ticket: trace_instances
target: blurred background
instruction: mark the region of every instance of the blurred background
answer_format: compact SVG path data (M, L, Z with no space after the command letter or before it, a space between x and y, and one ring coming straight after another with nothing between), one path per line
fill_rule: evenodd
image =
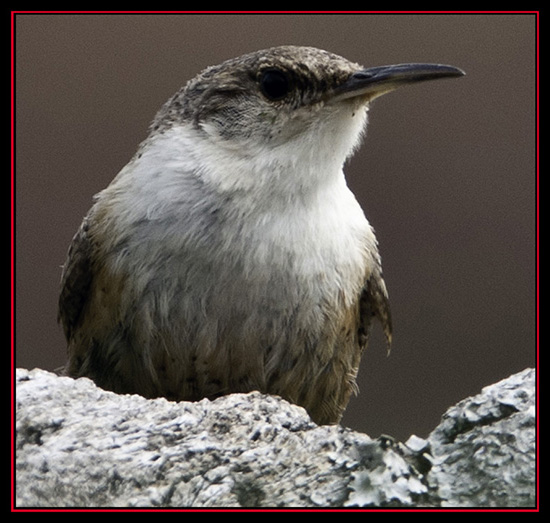
M69 242L92 203L92 195L104 188L133 155L157 110L174 92L205 67L247 52L282 44L308 45L322 48L367 66L409 62L440 62L464 68L467 77L409 86L376 100L370 111L370 124L364 144L346 167L347 180L377 232L393 314L395 343L388 358L380 328L376 327L359 374L360 394L350 403L342 424L375 437L384 433L404 440L411 434L426 437L449 407L469 394L536 363L536 16L531 14L467 15L383 14L231 15L48 15L20 14L15 18L16 98L16 363L18 367L53 369L64 363L66 344L55 318L60 277Z

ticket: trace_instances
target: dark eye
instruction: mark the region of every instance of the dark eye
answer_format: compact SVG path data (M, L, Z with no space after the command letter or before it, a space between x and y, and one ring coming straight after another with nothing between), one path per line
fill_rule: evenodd
M262 72L259 79L260 87L263 94L269 99L274 101L283 99L290 91L290 82L287 74L277 69L269 69Z

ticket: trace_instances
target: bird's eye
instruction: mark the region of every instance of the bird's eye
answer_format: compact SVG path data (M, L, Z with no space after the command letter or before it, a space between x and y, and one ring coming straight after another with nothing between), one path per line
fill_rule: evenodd
M287 74L277 69L267 69L261 73L259 80L260 87L263 94L270 100L275 101L283 99L290 91L290 82Z

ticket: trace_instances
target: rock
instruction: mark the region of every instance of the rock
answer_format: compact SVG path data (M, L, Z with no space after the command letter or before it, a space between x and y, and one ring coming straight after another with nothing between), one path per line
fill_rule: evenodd
M429 474L430 485L438 484L443 506L523 507L535 505L536 479L536 414L535 403L536 397L535 370L528 369L505 380L484 388L480 394L462 401L447 411L438 427L430 434L429 441L434 465Z
M338 426L316 426L304 410L281 399L259 393L235 394L209 401L175 403L162 399L148 400L138 395L119 395L99 389L89 380L60 377L42 370L16 370L16 507L257 507L488 506L535 505L535 450L534 371L527 371L484 390L481 395L465 400L446 413L441 424L426 441L413 435L404 445L387 436L376 439ZM498 477L501 469L506 477Z

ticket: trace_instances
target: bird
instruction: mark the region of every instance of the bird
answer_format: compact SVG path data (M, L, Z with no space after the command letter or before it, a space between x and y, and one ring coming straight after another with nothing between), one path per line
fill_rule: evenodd
M366 68L323 49L286 45L252 52L207 68L193 78L161 107L133 158L95 198L72 241L62 271L57 316L66 337L68 357L64 373L74 378L89 377L101 388L121 394L138 394L148 398L164 397L173 401L191 401L253 391L276 395L303 408L318 425L339 423L352 394L357 393L356 376L374 321L379 319L389 348L393 332L390 308L375 232L347 184L343 168L362 141L372 100L401 86L428 80L463 76L462 69L442 64L410 63Z

